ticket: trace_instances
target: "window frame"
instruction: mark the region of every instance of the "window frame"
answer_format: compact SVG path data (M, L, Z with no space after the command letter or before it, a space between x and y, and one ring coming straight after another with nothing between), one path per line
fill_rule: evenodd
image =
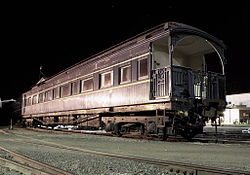
M66 83L60 86L60 98L64 98L65 97L70 96L70 85L71 87L70 83Z
M27 99L25 94L23 97L23 107L24 107L28 106L26 105L27 103Z
M25 105L30 106L32 105L32 99L30 95L28 98L27 96L27 104Z
M78 82L76 81L74 81L70 83L70 96L75 95L79 93L78 86Z
M137 62L138 66L137 74L138 76L138 80L141 80L149 78L149 62L148 58L143 58L141 60L140 58ZM147 66L146 64L147 68L147 75L141 76L140 75L141 65L140 67L140 62L144 60L148 61L147 62Z
M119 81L120 79L119 83L122 84L128 83L132 81L132 73L131 69L132 71L131 67L133 67L129 64L122 66L119 68L119 76L120 74ZM129 68L129 80L125 81L123 81L123 74L124 72L122 71L126 68Z
M54 87L51 91L51 100L57 99L56 98L56 89Z
M81 90L80 91L81 93L91 91L95 90L94 89L94 81L93 77L88 77L90 78L82 79L80 82L80 88ZM84 82L89 81L89 80L93 80L91 81L92 83L92 88L90 89L84 90Z
M39 93L38 96L38 103L43 103L44 101L44 93Z
M63 86L60 86L59 89L59 98L63 98L62 97Z
M114 71L113 70L109 70L111 71L104 72L100 74L100 89L107 88L108 87L112 87L114 84ZM110 82L111 81L109 85L105 85L104 80L105 82L105 75L108 75L106 74L111 74L110 78Z
M38 102L38 95L33 95L32 98L32 105L39 103Z
M44 101L50 101L51 99L51 90L47 90L46 92L45 90L44 96L45 94Z

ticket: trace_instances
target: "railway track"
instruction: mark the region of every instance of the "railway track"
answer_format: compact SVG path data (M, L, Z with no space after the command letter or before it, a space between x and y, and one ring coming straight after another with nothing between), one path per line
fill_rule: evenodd
M67 146L59 144L52 142L45 141L22 135L16 134L19 138L19 139L6 139L4 140L9 141L15 143L21 143L33 145L40 147L47 147L64 151L72 151L76 152L80 154L82 153L86 153L109 157L129 160L142 162L155 165L160 166L166 167L170 172L177 173L185 175L205 175L209 174L224 175L250 175L250 172L234 170L224 169L215 167L211 167L207 166L190 164L172 161L163 160L148 158L136 156L132 156L117 154L98 151L91 150L89 149L85 149L69 146ZM25 138L30 140L28 141L21 140L20 137Z
M197 141L205 143L214 143L231 144L246 144L250 145L250 135L248 134L244 134L237 132L225 133L227 132L217 132L219 133L211 132L205 132L204 134L200 134L196 136L196 137L191 140L193 141Z
M223 133L218 133L218 137L216 138L213 133L212 135L211 132L208 137L205 135L204 134L189 140L182 137L173 137L171 136L169 137L165 140L163 141L172 142L192 142L211 143L230 144L245 144L250 145L250 137L248 141L243 139L233 139L237 137L234 135L233 134L233 138L228 137L231 135L226 134L227 137L225 138ZM113 136L117 136L109 132L108 133L94 132L90 132L78 130L59 130L61 129L55 130L51 130L35 128L26 128L33 131L45 132L54 133L58 133L77 134L90 134L94 135ZM161 138L149 136L141 135L134 135L124 134L126 135L122 135L122 137L127 138L137 139L154 140L158 141L162 139Z
M27 157L20 154L18 154L10 150L0 146L0 150L4 151L8 153L12 156L12 160L1 157L0 156L0 161L2 166L7 167L11 169L14 169L21 172L25 174L36 175L59 175L57 174L66 175L73 175L70 173L65 171L51 166L37 161L33 159Z

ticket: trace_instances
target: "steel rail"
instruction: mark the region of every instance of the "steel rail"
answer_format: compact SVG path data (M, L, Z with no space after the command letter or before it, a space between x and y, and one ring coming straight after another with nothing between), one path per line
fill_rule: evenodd
M38 174L45 175L51 175L38 169L33 168L17 162L4 158L0 157L0 164L1 166L6 167L12 169L13 169L22 173L30 175Z
M11 160L3 158L0 157L0 161L2 162L2 165L7 167L15 169L22 172L22 173L33 174L55 175L61 174L62 175L71 175L73 174L63 170L62 170L46 164L27 157L23 155L17 153L0 146L0 150L2 150L7 152L13 156L13 160Z
M194 142L209 143L228 144L239 144L250 145L250 142L246 140L232 140L218 138L217 140L212 138L200 137L195 137L189 140L186 139L181 137L182 138L178 138L170 136L169 137L163 141L172 142L187 142L189 141ZM115 136L114 134L110 133L89 132L87 132L79 130L64 130L60 129L54 130L43 129L33 128L26 128L26 129L39 132L56 133L76 134L87 134L96 135L111 136ZM126 138L137 139L141 139L157 141L162 141L164 140L162 140L158 138L141 135L129 135L125 134L120 137Z
M223 175L250 175L250 172L239 170L224 169L220 168L207 166L203 165L198 165L192 164L173 161L164 160L149 158L136 156L117 154L98 151L91 150L62 145L53 142L49 142L40 140L30 137L26 136L18 135L26 138L31 139L42 142L45 142L43 143L35 143L33 142L14 139L5 139L7 140L17 142L34 145L38 146L49 147L51 148L64 150L77 152L82 153L86 153L104 156L123 159L142 162L160 166L166 167L171 171L173 171L179 173L197 175L206 175L210 174Z

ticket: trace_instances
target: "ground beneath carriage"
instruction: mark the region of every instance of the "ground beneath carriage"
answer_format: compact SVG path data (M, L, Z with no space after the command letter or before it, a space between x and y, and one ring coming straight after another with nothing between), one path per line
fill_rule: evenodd
M198 143L196 142L182 142L178 143L143 140L128 139L115 137L79 134L59 134L35 132L20 128L14 128L14 130L3 129L8 134L0 133L0 145L32 157L37 158L41 161L49 163L57 166L74 167L72 171L78 172L79 168L83 168L79 162L80 161L84 161L86 166L85 171L94 174L96 167L107 167L109 168L104 170L110 173L125 173L132 174L138 172L143 172L146 174L152 173L157 174L162 173L166 170L156 168L149 165L142 165L136 164L134 168L136 171L124 169L124 165L132 165L131 162L122 160L116 160L112 165L112 160L109 160L104 157L96 156L81 154L74 156L74 154L58 152L59 151L43 148L35 148L34 145L31 149L26 145L9 143L3 140L7 138L17 138L26 140L21 136L30 137L37 140L35 142L52 142L57 144L79 148L105 152L116 154L129 155L165 160L169 160L188 163L218 167L239 170L243 170L250 171L249 165L250 159L249 157L250 151L249 145L231 144ZM103 161L95 161L92 159L103 159ZM146 169L149 172L145 172Z

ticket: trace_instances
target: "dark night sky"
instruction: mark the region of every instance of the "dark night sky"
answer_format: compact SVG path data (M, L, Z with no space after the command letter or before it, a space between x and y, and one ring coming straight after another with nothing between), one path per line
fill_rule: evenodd
M84 2L77 4L60 3L56 4L46 4L41 2L34 4L14 3L1 5L1 71L1 84L0 97L3 99L16 98L26 91L34 84L38 81L40 64L43 66L43 72L46 76L50 76L88 57L150 28L162 23L169 21L174 21L184 23L201 29L223 40L227 47L226 56L228 63L226 66L227 84L227 88L228 94L244 92L249 92L250 88L249 77L250 73L249 64L250 55L249 34L250 31L248 26L250 21L247 2L239 5L237 1L225 1L225 4L217 4L216 1L202 1L198 4L193 4L188 1L183 2L179 1L141 1L145 5L135 4L135 1L93 1L85 5Z

